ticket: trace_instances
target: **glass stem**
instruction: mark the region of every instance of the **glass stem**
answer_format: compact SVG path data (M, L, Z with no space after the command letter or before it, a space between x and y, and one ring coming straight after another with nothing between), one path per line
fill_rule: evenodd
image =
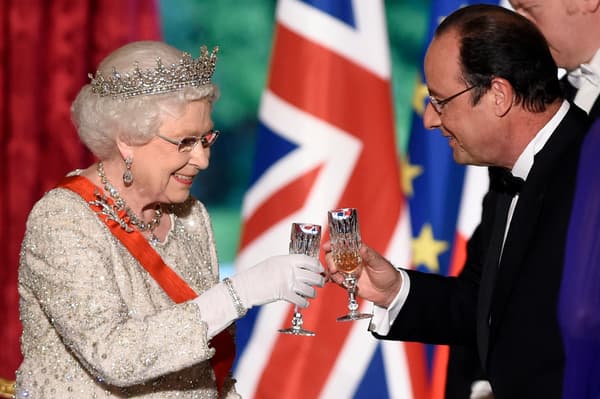
M355 298L356 288L356 278L353 276L349 276L345 280L349 296L348 305L351 315L357 314L358 304Z
M294 315L292 321L292 325L294 330L300 330L302 327L303 322L302 315L299 310L298 306L294 306Z

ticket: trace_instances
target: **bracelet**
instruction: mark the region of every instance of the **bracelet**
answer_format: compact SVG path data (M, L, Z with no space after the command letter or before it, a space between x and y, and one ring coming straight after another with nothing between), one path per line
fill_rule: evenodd
M241 300L233 285L232 281L227 277L223 279L223 281L231 297L236 311L239 319L247 313L247 309L243 305Z

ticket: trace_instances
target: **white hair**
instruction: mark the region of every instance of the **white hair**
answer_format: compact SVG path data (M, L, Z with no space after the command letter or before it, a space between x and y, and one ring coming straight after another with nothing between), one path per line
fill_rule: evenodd
M86 84L81 89L71 107L71 115L81 140L94 155L101 159L108 159L117 152L116 139L118 138L131 145L142 145L148 142L157 134L165 115L176 117L182 114L188 102L205 99L212 103L219 97L218 88L213 84L196 87L185 87L170 93L141 95L125 99L115 98L108 96L101 97L93 92L90 84ZM122 74L133 71L135 61L142 70L154 68L159 57L165 65L178 64L183 52L162 42L150 41L141 41L128 44L114 51L99 64L98 71L105 76L111 76L114 67Z

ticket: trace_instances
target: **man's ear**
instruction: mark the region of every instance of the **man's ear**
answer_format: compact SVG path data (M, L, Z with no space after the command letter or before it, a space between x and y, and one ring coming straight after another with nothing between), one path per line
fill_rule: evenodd
M505 115L510 110L513 105L514 101L514 91L512 86L506 79L497 77L492 79L491 86L489 94L491 94L495 114L500 117Z

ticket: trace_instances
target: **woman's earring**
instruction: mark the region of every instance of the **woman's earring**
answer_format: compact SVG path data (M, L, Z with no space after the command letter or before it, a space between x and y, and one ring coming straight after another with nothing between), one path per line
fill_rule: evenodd
M126 169L124 173L122 178L125 185L126 186L130 186L133 182L134 178L132 173L131 168L133 161L132 157L128 156L127 158L126 156L125 163Z

